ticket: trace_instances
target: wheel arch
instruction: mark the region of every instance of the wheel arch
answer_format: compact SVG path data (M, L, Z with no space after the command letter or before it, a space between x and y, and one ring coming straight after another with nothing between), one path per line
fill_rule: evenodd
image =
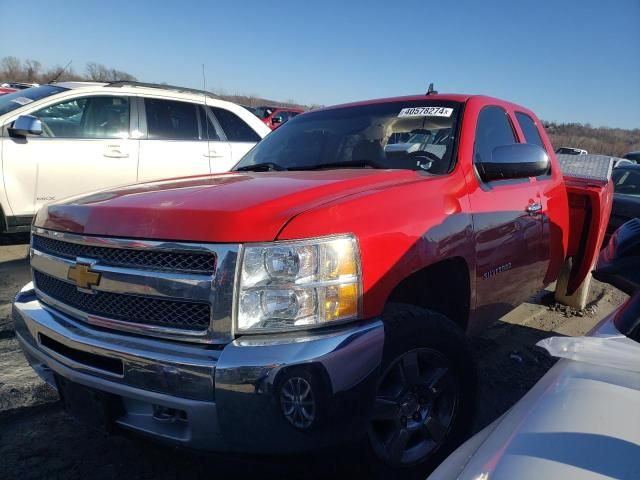
M462 329L466 331L469 319L471 307L471 284L470 269L466 261L463 257L456 256L442 260L424 267L406 277L396 285L387 299L387 303L407 303L436 311L444 315L454 322Z

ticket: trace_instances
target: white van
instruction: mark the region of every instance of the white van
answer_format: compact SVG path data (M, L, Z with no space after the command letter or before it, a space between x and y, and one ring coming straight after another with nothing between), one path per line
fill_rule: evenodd
M73 195L119 185L157 179L227 171L271 130L246 109L238 105L206 96L204 92L177 87L131 82L98 83L80 82L66 82L39 86L0 96L0 232L28 231L34 213L44 204Z

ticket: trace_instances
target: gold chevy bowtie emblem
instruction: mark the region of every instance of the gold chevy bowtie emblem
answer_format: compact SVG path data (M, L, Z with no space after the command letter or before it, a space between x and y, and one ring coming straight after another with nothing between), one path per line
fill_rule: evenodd
M90 270L90 265L79 263L74 266L70 267L68 271L68 279L74 281L78 288L89 289L93 286L99 285L101 274Z

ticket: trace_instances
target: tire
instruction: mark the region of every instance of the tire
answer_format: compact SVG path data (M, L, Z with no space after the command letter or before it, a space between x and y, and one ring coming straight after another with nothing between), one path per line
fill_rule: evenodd
M389 479L400 478L405 479L418 478L422 480L467 437L475 414L476 377L474 364L465 334L456 324L440 313L407 304L389 304L382 317L385 329L385 343L376 392L370 416L364 459L370 470L370 477Z

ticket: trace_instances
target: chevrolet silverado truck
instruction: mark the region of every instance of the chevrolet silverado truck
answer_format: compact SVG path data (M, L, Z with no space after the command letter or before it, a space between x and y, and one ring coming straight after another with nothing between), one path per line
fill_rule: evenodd
M259 143L229 173L151 182L91 194L42 207L33 221L30 252L33 281L16 296L13 309L17 338L33 368L57 389L69 412L105 430L125 429L185 447L233 452L292 453L340 444L355 445L363 463L382 476L425 474L465 437L474 411L475 373L466 339L566 272L566 294L576 290L589 273L603 238L611 203L611 182L564 177L539 119L527 108L489 97L433 94L354 103L310 112L294 118Z

